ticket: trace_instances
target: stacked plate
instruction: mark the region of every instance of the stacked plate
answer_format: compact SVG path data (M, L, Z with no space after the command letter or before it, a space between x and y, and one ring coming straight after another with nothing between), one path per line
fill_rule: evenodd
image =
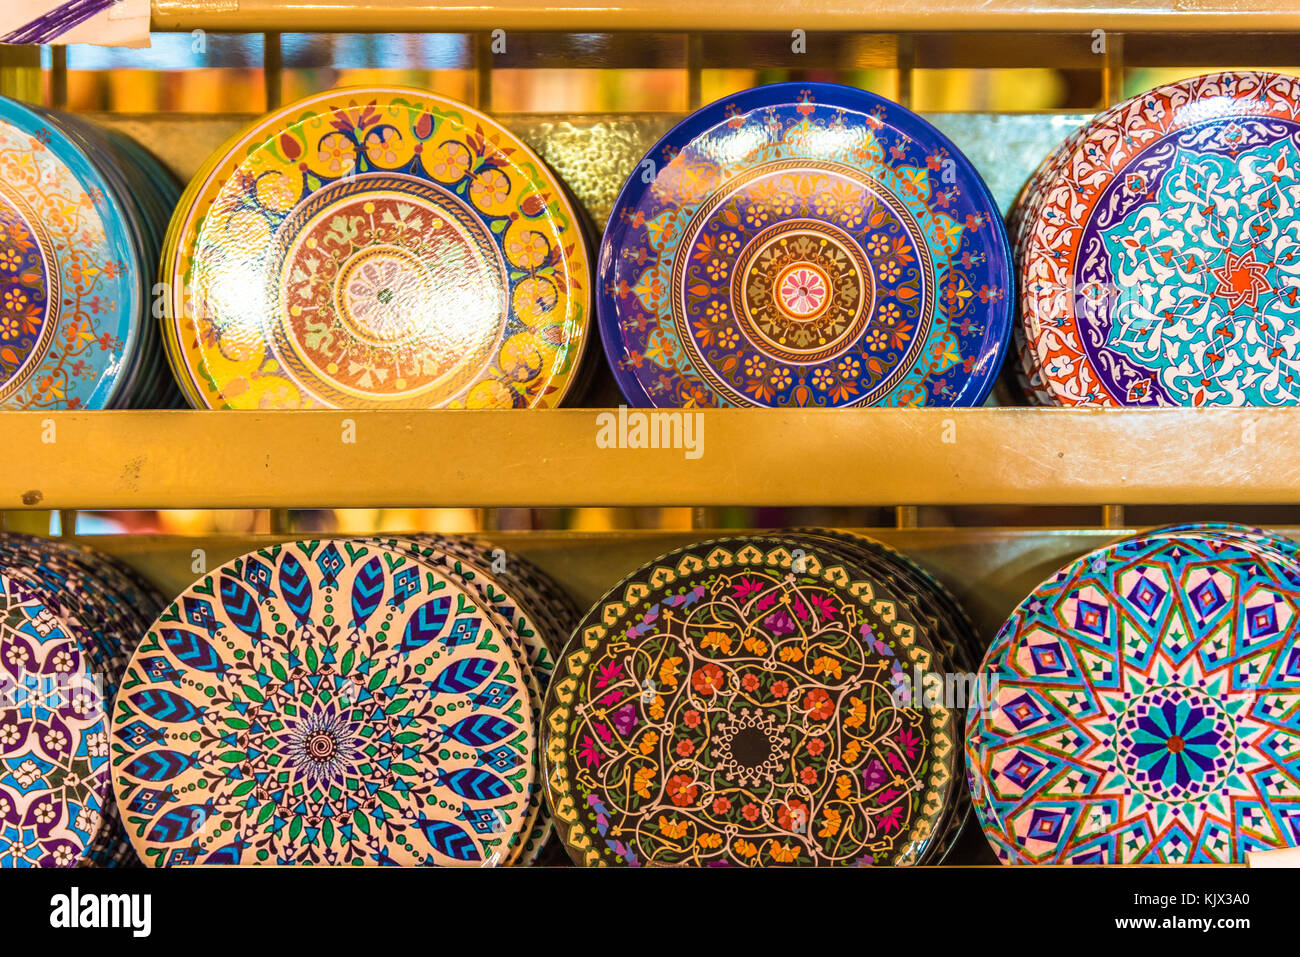
M624 579L588 612L561 655L546 703L544 762L552 812L573 860L584 865L684 865L731 866L916 864L940 861L957 836L966 806L960 780L960 704L946 700L944 675L968 668L975 632L950 595L920 569L874 542L812 530L703 542L664 555Z
M607 356L628 403L638 406L974 406L984 402L999 369L1011 326L1010 253L999 210L977 172L951 141L926 121L888 100L852 87L802 83L755 88L705 107L683 121L654 146L623 189L606 229L600 257L599 322Z
M1300 569L1295 542L1262 531L1229 525L1190 525L1160 529L1107 546L1072 562L1034 590L1005 622L981 666L992 694L968 718L966 749L971 788L981 822L997 856L1006 863L1241 863L1249 851L1300 845L1300 777L1294 760L1300 738Z
M164 328L171 364L190 403L199 408L507 408L556 406L573 386L587 338L589 270L582 220L561 186L531 149L494 121L464 105L416 90L384 87L329 91L292 104L256 122L217 151L193 179L175 212L163 257Z
M135 142L75 117L25 105L0 97L0 409L91 409L169 405L175 390L161 357L161 342L150 307L154 276L166 223L179 193L164 169Z
M408 539L316 540L269 547L237 558L191 585L150 626L126 672L112 721L112 781L131 842L145 864L499 865L529 863L541 852L551 829L541 799L537 739L543 690L558 642L574 615L557 586L521 559L480 543L421 537Z
M1076 132L1034 174L1012 218L1022 312L1016 335L1023 385L1033 402L1068 406L1287 406L1300 402L1300 253L1294 237L1300 220L1300 79L1268 73L1229 72L1206 75L1157 88L1104 112Z
M5 616L0 628L0 858L0 866L113 866L133 860L116 814L109 783L109 705L130 650L161 604L154 592L129 569L108 557L59 543L12 534L0 535L0 596Z

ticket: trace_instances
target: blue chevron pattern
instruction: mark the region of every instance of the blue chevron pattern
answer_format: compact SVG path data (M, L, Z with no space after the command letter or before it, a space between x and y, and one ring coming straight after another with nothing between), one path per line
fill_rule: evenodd
M463 768L449 774L440 770L436 780L437 784L448 788L458 795L472 801L485 801L498 799L509 794L509 785L505 781L488 771L478 768Z
M456 861L468 862L481 860L481 855L472 837L461 828L450 822L421 819L418 823L430 845L439 853Z
M159 750L142 753L128 763L122 770L125 775L150 782L160 782L172 779L192 766L197 766L194 756L172 750Z
M223 606L232 623L238 628L257 642L263 635L259 608L253 596L232 577L223 576L220 585L220 593Z
M181 663L198 670L214 674L223 674L230 668L220 657L213 646L203 638L191 632L180 629L165 628L161 630L162 639L169 649Z
M286 552L279 569L279 584L281 595L295 616L295 627L301 627L309 623L313 597L313 592L309 578L304 567L292 552Z
M454 740L473 747L483 747L505 738L517 730L516 726L503 718L487 714L482 715L472 715L461 720L449 727L444 726L441 731L443 741Z
M400 650L406 653L420 648L436 638L446 624L450 610L450 600L446 597L437 597L421 605L409 620L405 629Z
M196 831L206 822L209 811L205 805L198 804L182 806L170 809L158 817L148 834L148 841L159 843L173 843L186 839Z
M363 630L366 623L382 601L385 584L382 561L376 556L365 563L355 577L352 590L351 603L353 618L352 626Z
M495 663L490 659L479 657L473 657L454 662L437 675L431 684L432 689L435 693L460 694L467 692L478 686L491 677L495 670Z
M130 702L144 714L162 722L171 723L181 723L196 720L202 721L202 713L194 704L178 694L162 688L152 688L135 693L129 697Z

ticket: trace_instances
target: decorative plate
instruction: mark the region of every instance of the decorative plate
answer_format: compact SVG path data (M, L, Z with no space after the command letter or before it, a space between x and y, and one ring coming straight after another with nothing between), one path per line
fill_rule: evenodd
M197 179L175 217L163 277L170 285L167 325L172 362L192 401L223 408L305 408L550 407L561 401L580 363L588 318L588 261L581 221L561 186L529 148L492 120L466 106L413 89L362 88L321 93L270 114L239 135Z
M103 815L109 799L108 718L102 684L97 683L97 670L69 626L47 606L37 590L5 573L0 573L0 681L4 698L0 703L0 867L73 866L88 861L100 844Z
M1073 562L1036 589L1003 625L982 667L997 687L994 707L973 709L968 715L966 749L972 792L984 829L997 855L1006 863L1177 863L1240 862L1251 849L1300 845L1300 782L1292 759L1300 731L1300 650L1295 639L1300 611L1300 569L1276 550L1235 533L1218 539L1209 532L1159 531L1100 549Z
M1300 250L1293 237L1300 220L1300 80L1264 72L1214 73L1158 88L1107 112L1073 140L1043 188L1042 199L1026 228L1022 273L1022 303L1029 362L1041 375L1040 387L1055 405L1291 405L1300 400L1295 364L1300 360Z
M654 147L623 189L605 233L600 259L599 317L606 353L628 402L642 406L775 406L978 405L984 400L999 369L1010 326L1010 254L1000 214L980 176L948 138L916 115L872 93L837 85L803 83L756 88L705 107L678 125Z
M121 397L126 372L132 368L145 313L145 265L126 206L99 167L65 132L44 115L0 96L0 407L15 409L94 409L114 405Z
M119 692L113 720L113 783L130 838L147 864L485 864L508 858L525 829L534 768L535 729L527 669L471 593L429 565L373 543L325 540L269 547L236 559L191 586L163 613L137 649Z
M587 865L805 865L915 863L923 861L955 798L957 714L941 706L925 709L895 706L894 693L914 668L942 670L943 660L918 627L831 553L805 541L724 539L669 553L618 584L589 612L562 655L548 694L544 758L553 815L574 860Z

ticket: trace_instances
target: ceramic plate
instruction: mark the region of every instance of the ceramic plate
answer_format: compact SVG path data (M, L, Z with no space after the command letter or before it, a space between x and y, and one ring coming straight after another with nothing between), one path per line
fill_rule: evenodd
M1240 863L1248 850L1300 845L1300 782L1290 758L1300 727L1300 650L1294 641L1300 604L1300 569L1280 550L1232 530L1224 537L1204 529L1147 533L1083 556L1038 587L1015 611L990 647L982 668L996 684L995 707L977 708L968 715L966 750L973 795L985 831L998 856L1007 863Z
M589 612L562 655L548 696L544 761L555 821L575 860L586 865L806 865L919 863L951 815L957 716L947 708L895 707L893 691L914 665L942 670L943 659L920 629L831 550L819 550L810 541L757 538L710 541L665 555L617 585Z
M484 865L508 859L525 831L534 764L535 731L528 668L470 590L423 562L372 542L322 540L271 547L236 559L195 583L165 610L136 651L117 696L113 725L113 772L117 799L131 840L147 865L199 863Z
M753 406L979 405L998 372L1010 327L1010 254L1000 215L983 181L956 147L929 123L888 100L862 90L826 84L780 84L747 91L705 107L677 126L654 147L624 188L607 227L600 255L599 318L607 356L629 403L642 406Z
M540 159L510 132L466 106L415 90L376 88L330 91L292 104L260 120L233 140L196 180L176 213L163 272L170 287L167 329L172 362L192 402L222 408L387 408L555 406L563 398L579 365L588 322L588 260L578 214Z
M42 114L0 96L0 406L13 409L100 409L121 402L128 372L135 362L145 313L146 275L152 275L152 265L146 265L132 213L104 172L61 127Z
M1268 73L1230 72L1202 76L1155 89L1106 112L1070 142L1041 187L1041 200L1027 219L1022 260L1022 310L1029 365L1041 376L1037 386L1054 405L1293 405L1300 397L1296 373L1300 336L1300 249L1295 238L1300 182L1300 80Z

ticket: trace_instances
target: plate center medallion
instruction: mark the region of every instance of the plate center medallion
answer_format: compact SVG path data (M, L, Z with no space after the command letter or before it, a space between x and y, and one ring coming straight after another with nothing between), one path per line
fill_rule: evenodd
M329 185L295 207L276 230L272 269L268 272L269 295L276 303L271 337L278 361L306 388L334 405L347 406L368 400L380 404L427 396L428 405L446 405L482 378L504 337L510 313L507 275L500 251L478 216L459 198L437 185L408 176L384 173L353 176Z
M393 346L417 338L428 321L436 321L436 317L427 315L429 305L435 302L429 272L417 256L402 247L383 244L361 249L350 258L337 273L334 294L339 317L352 335L375 346Z
M1200 800L1221 786L1224 779L1236 768L1234 735L1229 717L1213 699L1193 688L1170 686L1149 690L1131 702L1119 724L1116 752L1119 760L1133 786L1156 801L1179 802Z
M804 364L825 362L846 351L859 339L868 324L874 305L874 282L870 266L857 244L833 225L812 220L783 222L760 233L741 254L733 278L733 310L749 339L781 361Z

